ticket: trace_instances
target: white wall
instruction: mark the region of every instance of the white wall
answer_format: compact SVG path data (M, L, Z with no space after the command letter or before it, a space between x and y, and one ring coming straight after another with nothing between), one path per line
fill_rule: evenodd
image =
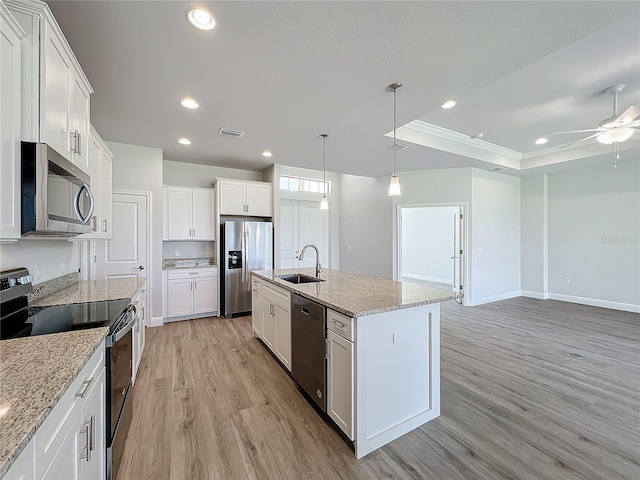
M214 166L171 161L165 160L162 163L163 168L162 177L163 184L195 187L210 188L215 177L259 181L263 181L263 174L262 172Z
M162 199L162 173L163 165L161 149L112 142L106 141L107 145L114 155L113 166L113 189L140 192L151 192L150 218L151 222L151 237L149 241L151 264L148 268L147 287L150 292L150 299L152 318L162 317L162 229L163 224Z
M56 240L22 239L13 244L0 244L0 270L7 270L20 267L26 267L34 278L33 285L78 271L79 265L79 242L70 242L65 239Z
M340 175L340 196L341 200L340 217L340 269L349 272L354 272L389 279L393 279L393 203L388 194L388 179L363 177L350 175Z
M590 299L597 304L620 308L640 311L640 159L620 161L615 169L612 164L557 173L549 176L548 208L549 228L549 291L562 299L580 301L588 304ZM570 283L564 283L565 276L569 278Z
M520 199L521 195L520 178L472 168L472 195L470 221L470 254L472 274L468 294L473 305L519 296L521 288L521 272Z
M547 203L548 195L548 174L539 174L521 178L521 288L527 296L544 299L548 297L548 245L547 241L548 235L548 207Z
M451 284L453 280L453 265L452 261L454 236L454 213L458 212L458 207L419 207L417 208L403 208L402 213L402 230L401 234L402 246L402 277L415 278L424 280Z

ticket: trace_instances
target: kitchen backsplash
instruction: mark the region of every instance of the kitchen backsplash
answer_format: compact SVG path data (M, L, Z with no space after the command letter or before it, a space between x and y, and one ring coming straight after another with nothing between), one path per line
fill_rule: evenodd
M49 280L33 286L33 291L28 296L29 304L40 298L48 295L62 289L79 281L79 272L75 272L50 280Z
M216 244L217 243L209 241L187 241L183 242L171 241L165 241L163 244L163 259L203 258L210 257L216 258L215 250Z
M16 268L27 268L34 279L33 283L35 285L73 273L77 273L79 266L78 262L79 254L79 242L70 242L65 239L22 239L15 243L0 245L0 271Z
M195 267L202 268L200 267L216 266L215 258L211 257L200 257L196 258L165 259L163 259L163 269L186 268Z

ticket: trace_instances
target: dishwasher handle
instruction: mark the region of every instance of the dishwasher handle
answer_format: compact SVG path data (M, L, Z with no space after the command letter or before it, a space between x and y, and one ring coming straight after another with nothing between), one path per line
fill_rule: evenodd
M300 312L307 316L311 315L310 314L309 310L306 308L302 307L300 310Z

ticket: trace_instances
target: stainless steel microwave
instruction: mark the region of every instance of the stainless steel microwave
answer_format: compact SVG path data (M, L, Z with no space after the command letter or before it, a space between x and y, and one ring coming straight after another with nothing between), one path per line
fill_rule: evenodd
M23 236L71 237L91 231L90 222L94 207L94 200L90 187L90 177L76 166L46 144L42 143L21 142L21 182L22 204L21 232Z

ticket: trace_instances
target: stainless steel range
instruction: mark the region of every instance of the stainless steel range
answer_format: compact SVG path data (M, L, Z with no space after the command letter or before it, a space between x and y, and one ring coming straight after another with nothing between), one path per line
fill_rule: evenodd
M106 414L107 480L115 479L119 468L125 441L131 420L132 402L130 393L132 376L132 330L138 320L138 315L135 308L128 299L39 307L29 307L27 295L32 291L32 279L27 269L23 268L0 272L0 340L100 327L109 327L110 331L106 339Z

